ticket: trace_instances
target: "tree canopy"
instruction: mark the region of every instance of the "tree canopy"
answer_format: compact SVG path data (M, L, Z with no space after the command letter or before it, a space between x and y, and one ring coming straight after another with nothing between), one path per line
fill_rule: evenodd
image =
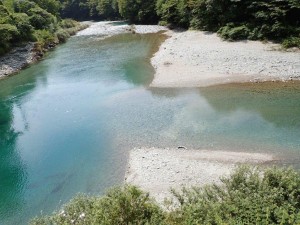
M131 23L154 24L158 22L162 25L167 25L171 27L179 27L217 32L223 38L229 40L249 39L254 40L262 40L267 39L281 42L285 42L287 47L292 46L300 46L300 0L259 0L255 1L247 0L73 0L62 0L62 10L64 16L73 17L79 19L85 17L103 19L123 19L127 20Z
M24 41L44 39L38 35L49 33L47 34L52 35L59 30L60 36L65 33L60 30L61 18L70 18L80 20L94 19L103 20L116 20L121 19L129 21L129 23L156 24L166 25L170 27L179 27L209 31L218 32L219 36L225 39L230 40L250 39L253 40L274 40L282 43L286 47L300 46L300 0L258 0L254 1L246 0L59 0L0 0L0 28L1 34L0 41L0 55L8 51L9 48L16 43Z

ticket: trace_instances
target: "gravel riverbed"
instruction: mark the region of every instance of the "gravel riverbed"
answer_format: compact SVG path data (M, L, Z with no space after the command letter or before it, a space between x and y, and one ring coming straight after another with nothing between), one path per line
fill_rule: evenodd
M233 169L239 164L248 164L255 165L269 163L275 160L273 156L268 154L237 152L218 151L200 150L174 149L142 148L137 148L130 151L128 167L125 178L125 182L131 184L136 185L149 192L159 203L163 203L164 199L171 197L170 188L178 190L182 187L201 186L208 184L220 182L219 178L223 176L228 176Z
M155 77L151 85L154 87L197 87L236 82L249 82L298 80L300 79L300 52L296 50L292 52L280 51L280 45L271 43L264 43L257 41L248 41L230 42L221 40L216 34L209 33L201 31L168 31L167 33L170 37L162 45L151 61L156 71Z

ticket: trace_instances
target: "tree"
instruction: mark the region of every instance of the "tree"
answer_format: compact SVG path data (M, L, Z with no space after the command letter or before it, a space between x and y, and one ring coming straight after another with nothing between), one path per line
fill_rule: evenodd
M100 17L106 19L114 19L118 17L119 17L118 8L118 4L116 0L99 0L98 4L96 8Z
M143 23L141 24L148 23L155 23L158 21L158 17L155 10L155 0L144 1L142 0L118 0L119 11L120 15L126 19L127 19L132 23Z

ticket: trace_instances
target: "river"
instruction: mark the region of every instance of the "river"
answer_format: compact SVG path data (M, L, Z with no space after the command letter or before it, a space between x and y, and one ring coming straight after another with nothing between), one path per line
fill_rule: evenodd
M79 192L94 194L103 194L108 187L122 184L129 150L135 147L170 147L185 146L189 148L271 153L279 159L281 164L292 165L299 168L300 158L300 83L231 84L205 88L179 89L149 88L154 72L149 59L165 37L158 34L122 34L105 39L95 36L80 36L74 37L48 54L43 61L24 70L16 75L0 81L0 224L23 224L35 215L48 214L57 209Z

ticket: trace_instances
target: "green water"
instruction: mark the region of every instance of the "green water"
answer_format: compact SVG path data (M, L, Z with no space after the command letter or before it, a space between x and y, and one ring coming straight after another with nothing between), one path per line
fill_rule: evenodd
M175 147L182 145L199 149L263 152L270 152L280 159L282 164L290 164L299 168L300 162L300 83L229 85L197 89L160 89L147 87L153 77L153 70L148 59L162 38L158 35L139 35L127 34L102 40L94 36L75 37L49 54L43 61L23 71L17 75L0 81L0 224L23 224L33 216L52 212L79 192L98 194L102 194L106 188L122 183L129 150L134 147Z

